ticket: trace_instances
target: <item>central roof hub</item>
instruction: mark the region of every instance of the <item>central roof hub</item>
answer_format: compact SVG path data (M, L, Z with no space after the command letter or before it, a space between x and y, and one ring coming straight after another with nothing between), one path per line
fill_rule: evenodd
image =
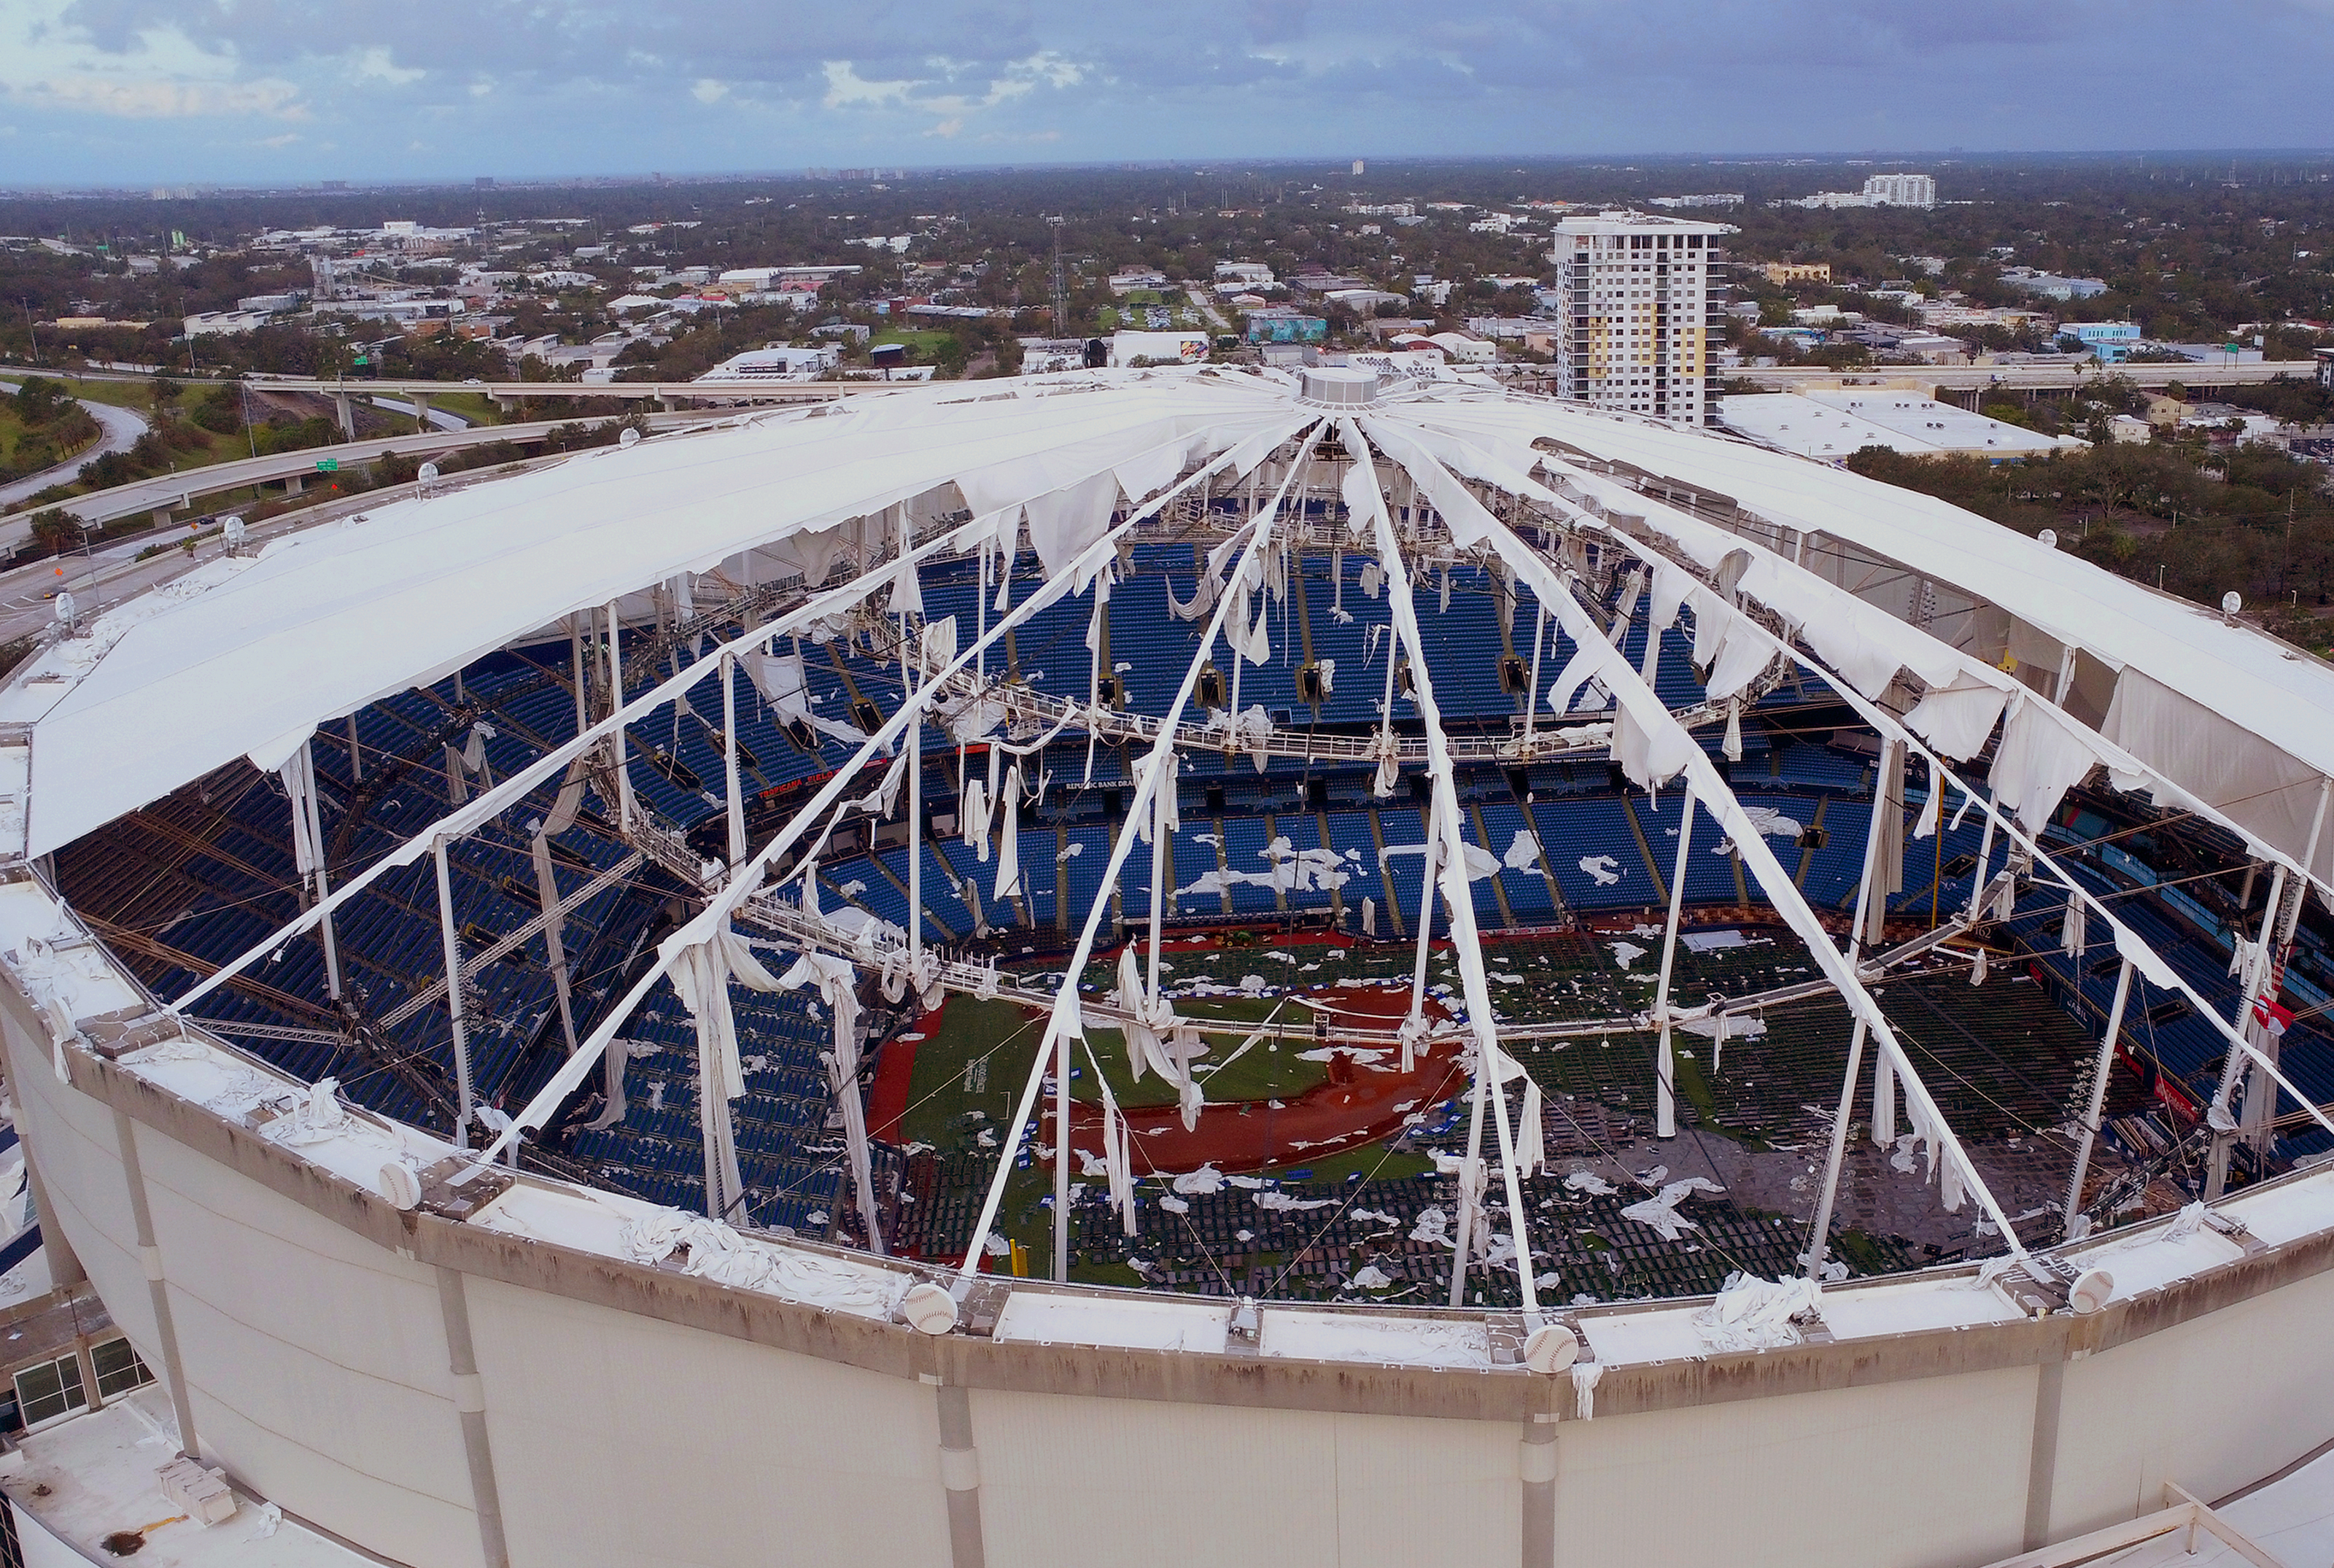
M1300 397L1305 402L1336 407L1359 407L1375 402L1380 386L1378 374L1370 369L1344 367L1315 367L1301 370Z

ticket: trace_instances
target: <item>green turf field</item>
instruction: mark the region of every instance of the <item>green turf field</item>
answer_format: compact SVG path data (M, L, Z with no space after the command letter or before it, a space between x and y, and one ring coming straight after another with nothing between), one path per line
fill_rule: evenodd
M1304 1299L1333 1295L1366 1257L1393 1278L1379 1298L1434 1297L1451 1255L1347 1213L1414 1215L1448 1197L1425 1150L1456 1150L1464 1140L1464 1098L1408 1142L1384 1143L1263 1173L1280 1190L1330 1207L1266 1214L1241 1188L1190 1199L1188 1214L1164 1208L1165 1180L1142 1181L1143 1233L1131 1240L1088 1193L1075 1213L1073 1279ZM1651 1136L1655 1105L1655 1035L1629 1023L1653 1003L1661 937L1645 931L1489 939L1482 948L1496 1015L1507 1024L1613 1019L1615 1026L1586 1034L1514 1043L1510 1049L1547 1093L1550 1164L1598 1163ZM2000 970L1974 1007L1964 969L1885 983L1897 1034L1949 1119L1972 1140L2022 1137L2058 1127L2090 1042L2039 986ZM1819 1108L1836 1099L1850 1019L1837 997L1822 996L1767 1009L1764 1034L1724 1044L1681 1030L1674 1038L1680 1127L1755 1151L1808 1147L1823 1133ZM930 1145L950 1167L965 1232L1025 1084L1045 1020L1009 1003L958 998L919 1052L902 1138ZM1708 1230L1680 1244L1647 1243L1643 1227L1615 1217L1631 1192L1576 1203L1549 1176L1533 1186L1578 1219L1547 1233L1561 1295L1617 1296L1712 1290L1730 1267L1787 1271L1803 1238L1792 1223L1716 1198L1695 1208ZM1416 948L1402 941L1353 948L1248 935L1215 946L1166 953L1162 981L1178 997L1178 1012L1219 1022L1233 1034L1210 1039L1220 1063L1279 1002L1249 990L1308 989L1344 979L1410 980ZM1814 967L1795 939L1750 928L1741 946L1676 956L1673 993L1682 1006L1809 979ZM1205 1083L1211 1102L1295 1094L1321 1081L1322 1066L1295 1060L1311 1044L1307 1020L1297 1039L1259 1044ZM1032 1274L1050 1272L1050 1168L1037 1161L1010 1174L999 1229L1026 1246ZM1117 1032L1095 1028L1090 1046L1123 1105L1169 1103L1157 1079L1133 1082ZM1843 1223L1836 1254L1866 1274L1920 1261L1901 1238L1867 1235ZM1458 966L1446 946L1430 950L1427 982L1460 1003ZM1078 1048L1073 1096L1098 1099L1086 1048ZM1090 966L1085 982L1105 990L1116 985L1115 961ZM1494 1299L1513 1285L1489 1282Z

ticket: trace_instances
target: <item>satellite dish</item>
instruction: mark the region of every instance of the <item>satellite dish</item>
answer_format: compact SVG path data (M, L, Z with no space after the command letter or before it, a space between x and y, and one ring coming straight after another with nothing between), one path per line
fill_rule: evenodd
M2221 601L2221 606L2225 615L2233 616L2242 607L2242 601L2241 594L2233 590L2224 593Z
M2049 549L2055 549L2059 542L2055 530L2045 528L2037 536L2039 544Z
M426 485L436 482L440 476L440 471L434 462L423 463L419 468L417 476L420 483Z
M641 438L640 431L635 428L626 428L619 437L619 444L621 447L628 448L637 445Z
M902 1298L899 1312L903 1321L920 1332L935 1336L945 1335L952 1330L957 1321L956 1303L947 1290L928 1281L911 1287Z
M1524 1352L1525 1364L1533 1371L1546 1375L1552 1375L1569 1368L1577 1358L1580 1348L1578 1337L1568 1325L1558 1323L1546 1324L1533 1331L1527 1338Z
M420 1192L418 1176L411 1168L400 1162L391 1162L381 1166L378 1181L381 1195L396 1208L407 1211L414 1209L420 1202Z
M2069 1291L2069 1303L2075 1313L2086 1315L2098 1312L2109 1303L2115 1285L2113 1275L2107 1269L2093 1267L2079 1275Z

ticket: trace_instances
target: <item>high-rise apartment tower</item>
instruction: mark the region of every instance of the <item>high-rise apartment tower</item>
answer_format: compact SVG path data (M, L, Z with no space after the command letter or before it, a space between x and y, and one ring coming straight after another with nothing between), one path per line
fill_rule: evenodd
M1730 226L1618 211L1571 216L1558 222L1552 258L1558 265L1559 308L1565 324L1558 353L1559 397L1613 410L1644 415L1682 425L1707 424L1713 412L1709 359L1718 323L1719 237L1737 231Z
M1864 194L1869 205L1933 208L1936 203L1935 180L1931 175L1914 173L1888 173L1870 176L1864 186Z

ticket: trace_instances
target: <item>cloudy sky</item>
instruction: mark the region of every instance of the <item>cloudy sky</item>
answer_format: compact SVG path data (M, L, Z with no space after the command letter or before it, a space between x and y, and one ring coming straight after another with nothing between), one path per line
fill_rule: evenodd
M2334 142L2334 0L1464 0L1428 5L1384 0L0 0L0 186L757 170L861 164L958 165L1159 158L2224 148L2323 148Z

